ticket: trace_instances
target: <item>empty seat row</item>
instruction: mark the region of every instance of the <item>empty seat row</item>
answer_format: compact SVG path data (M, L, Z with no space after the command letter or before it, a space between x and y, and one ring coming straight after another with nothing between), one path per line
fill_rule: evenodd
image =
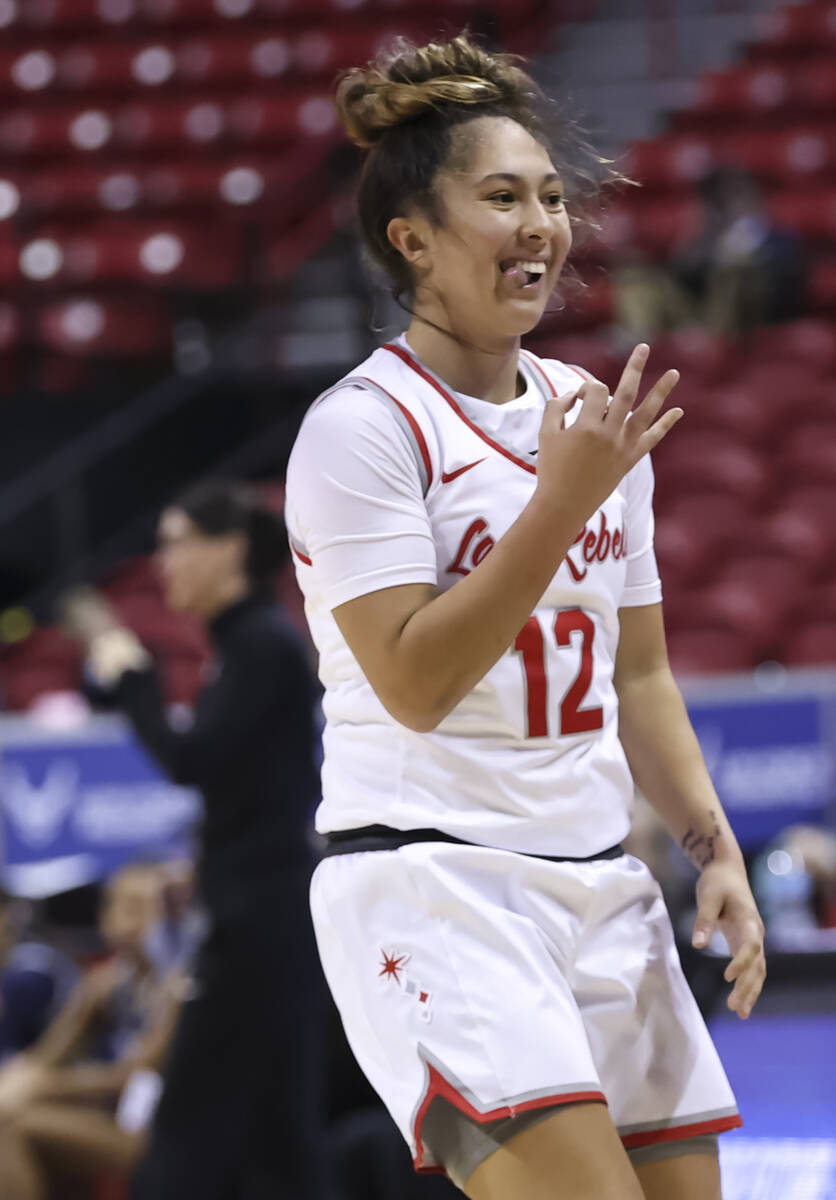
M124 220L101 221L92 226L67 229L46 227L20 247L0 240L0 287L13 289L23 281L39 285L136 282L202 288L238 284L243 274L242 243L239 228L235 223L224 229L222 238L218 238L217 231L183 223L170 222L166 224Z
M188 153L221 146L263 146L269 149L295 138L333 140L338 133L337 117L330 94L304 89L281 96L239 96L224 102L211 93L188 100L134 102L111 106L60 106L7 109L0 118L0 164L47 156L55 158L82 155L106 157L127 152Z
M702 209L696 196L691 192L676 192L663 196L628 193L609 205L603 213L600 230L590 246L590 253L596 256L639 249L653 256L664 256L696 235L701 229ZM769 212L778 225L796 232L805 239L836 241L836 187L827 182L817 187L783 188L770 191L765 198Z
M749 46L749 53L759 58L816 54L829 46L836 48L836 5L830 0L813 0L813 3L787 4L774 12L761 14L758 23L758 39Z
M86 163L60 163L53 166L0 171L0 223L37 220L49 215L153 212L212 207L229 215L250 213L254 207L268 206L273 214L293 210L303 184L321 162L322 149L316 142L277 150L274 155L247 155L225 156L218 160L158 162L128 159L105 166Z
M337 17L361 12L392 18L392 12L461 18L477 12L485 13L486 7L472 0L421 0L0 0L0 30L21 33L53 31L76 34L79 29L110 30L144 26L160 28L216 27L227 28L258 22L317 17ZM492 0L486 11L496 16L507 29L524 23L538 4L538 0Z
M145 89L182 91L195 86L225 87L267 85L287 77L320 77L329 82L335 71L346 64L364 62L399 35L421 36L421 26L411 27L407 21L389 29L379 24L340 31L314 27L284 36L278 29L230 36L222 33L168 42L143 40L87 42L49 47L44 45L0 49L0 91L10 95L54 94L58 91L103 91L117 95Z
M798 64L746 63L722 71L708 72L699 80L695 97L688 109L678 114L677 123L692 127L708 117L726 117L731 115L738 119L778 115L783 119L792 114L809 112L832 111L836 98L836 69L831 50L830 55L823 58L807 57Z
M154 357L168 352L171 346L171 319L157 297L152 295L106 297L86 295L75 295L47 302L25 313L11 301L0 299L0 355L8 355L23 345L35 345L75 357Z
M796 181L826 177L836 171L836 124L829 114L827 121L801 123L785 128L742 128L729 130L727 125L710 132L694 133L671 133L632 145L619 162L620 168L628 175L646 185L670 188L690 188L714 167L729 165L743 166L762 179L786 185L788 178Z

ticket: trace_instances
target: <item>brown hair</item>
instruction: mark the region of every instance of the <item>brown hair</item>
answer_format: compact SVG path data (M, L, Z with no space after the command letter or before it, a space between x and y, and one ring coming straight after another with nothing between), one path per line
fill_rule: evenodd
M551 104L514 55L487 52L464 33L449 40L417 47L399 38L393 49L361 68L354 68L341 75L336 92L337 111L351 140L367 153L361 176L358 199L360 223L366 246L376 264L388 274L397 300L415 290L411 268L387 237L388 222L417 208L438 226L444 221L435 187L437 172L450 163L455 128L488 115L513 119L538 140L557 162L556 141L565 142L571 127L559 118ZM598 184L591 171L571 167L563 155L557 167L575 195L598 192ZM603 162L578 141L599 166Z

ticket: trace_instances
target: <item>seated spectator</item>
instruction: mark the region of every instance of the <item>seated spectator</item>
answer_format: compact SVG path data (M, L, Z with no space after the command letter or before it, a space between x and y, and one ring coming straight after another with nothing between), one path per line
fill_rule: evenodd
M633 340L691 324L702 325L716 334L736 335L766 323L790 320L804 311L806 266L802 241L794 231L774 225L755 179L744 170L734 167L720 167L707 174L699 186L701 205L700 226L695 235L675 250L668 263L654 267L632 251L615 271L617 321Z
M145 952L157 973L161 976L172 970L187 971L206 931L207 922L204 914L196 903L194 881L194 864L187 860L177 859L159 864L161 886L161 911L158 920L152 924L145 941Z
M83 975L65 1007L28 1050L8 1060L0 1070L0 1195L5 1200L69 1200L90 1195L89 1186L104 1171L127 1177L144 1149L144 1132L159 1087L152 1072L157 1071L171 1035L181 989L171 975L161 980L145 953L146 937L161 913L161 879L156 867L132 866L118 871L105 888L100 918L100 932L111 953L109 958Z
M65 1002L77 978L77 971L70 961L50 946L23 938L28 904L0 890L0 1062L29 1048L42 1033Z

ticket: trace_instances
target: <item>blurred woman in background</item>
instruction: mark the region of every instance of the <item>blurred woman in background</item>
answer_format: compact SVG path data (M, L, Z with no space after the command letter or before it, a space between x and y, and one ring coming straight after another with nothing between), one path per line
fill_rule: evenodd
M192 726L179 729L168 718L156 671L146 650L97 597L85 594L69 604L69 623L86 644L93 674L113 695L147 749L177 783L199 787L205 806L197 874L198 894L209 917L209 932L198 953L193 986L176 1032L148 1153L137 1174L133 1194L138 1200L201 1200L272 1197L312 1200L319 1197L319 973L307 909L307 892L312 863L307 827L316 793L314 687L304 647L275 607L272 584L288 550L282 522L242 486L214 481L196 488L164 511L158 524L159 558L170 605L205 621L216 653L210 679L196 701Z

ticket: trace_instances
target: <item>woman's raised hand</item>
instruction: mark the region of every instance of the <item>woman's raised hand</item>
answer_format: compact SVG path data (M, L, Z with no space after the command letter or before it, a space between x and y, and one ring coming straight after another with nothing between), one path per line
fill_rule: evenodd
M662 440L684 413L680 408L669 409L659 417L660 410L680 377L677 371L669 370L657 381L640 404L634 408L649 352L648 345L640 344L632 352L611 401L606 386L594 381L587 381L547 405L540 431L537 494L560 511L576 513L581 527L615 488L626 473ZM578 399L582 400L582 408L575 422L566 429L564 417Z

